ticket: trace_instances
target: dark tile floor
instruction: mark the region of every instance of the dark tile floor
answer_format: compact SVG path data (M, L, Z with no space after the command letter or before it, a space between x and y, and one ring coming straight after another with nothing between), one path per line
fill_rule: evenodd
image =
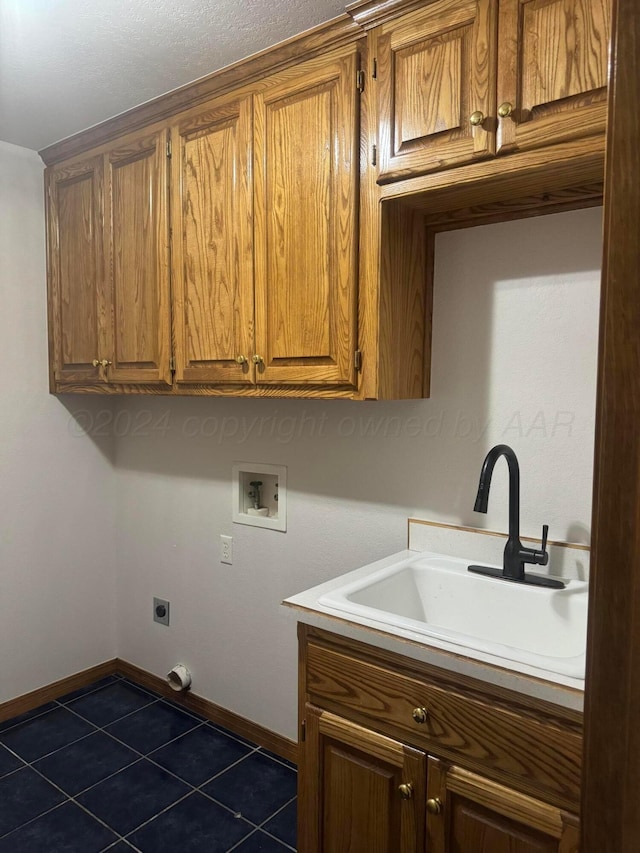
M296 770L292 764L120 677L112 676L0 725L0 853L97 853L106 849L115 853L136 850L148 853L286 853L296 846Z

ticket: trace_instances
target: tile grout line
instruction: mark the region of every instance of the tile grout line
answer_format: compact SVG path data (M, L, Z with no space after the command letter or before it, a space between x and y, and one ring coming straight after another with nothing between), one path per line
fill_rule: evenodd
M297 800L297 794L293 797L280 808L276 811L268 818L260 824L259 829L278 841L283 844L286 848L295 852L295 848L291 848L288 844L264 827L264 826L272 820L292 803Z
M52 703L75 714L79 718L93 726L96 730L106 732L106 727L122 720L141 710L162 701L170 707L183 713L202 724L208 725L221 733L244 745L251 745L254 750L259 749L266 755L266 749L220 726L196 713L183 708L165 697L154 693L129 681L124 676L116 675L114 677L153 697L153 700L138 708L111 721L103 726L98 725L71 707L78 700L106 689L111 685L103 685L66 703L62 703L58 700L52 700ZM40 714L0 731L0 744L3 733L46 715L57 708L50 708ZM40 760L83 739L95 732L90 732L64 746L43 755L34 760ZM296 772L298 772L278 756L270 754L266 756ZM6 744L1 744L17 757L24 761L21 757L12 751Z
M192 790L187 792L174 802L165 807L131 830L121 838L130 844L134 844L129 839L129 837L150 823L162 814L166 812L186 799L195 792Z
M6 732L24 723L37 719L55 709L56 708L48 708L48 709L32 716L27 719L14 724L4 729L0 729L0 737ZM110 686L110 684L102 685L91 690L81 696L75 698L84 698L84 695L91 695L105 688ZM48 702L42 704L51 704L58 705L61 707L67 707L58 699L53 699ZM118 680L123 680L123 676L116 674L112 676L112 677ZM0 723L0 727L1 726L9 720ZM36 711L39 709L37 708L31 710ZM32 712L30 712L24 712L28 714ZM74 699L69 701L75 701ZM82 689L81 687L77 689ZM139 689L144 689L143 687ZM70 692L75 692L74 690ZM43 707L42 705L38 707ZM17 716L22 716L21 714Z
M259 828L263 828L264 825L275 817L297 799L297 794L292 797L275 811L259 825Z
M65 796L66 800L57 804L51 808L32 818L19 826L0 836L0 840L4 839L13 832L20 830L37 820L49 814L59 808L67 802L72 802L90 816L96 820L117 836L116 840L113 844L120 840L124 840L124 836L119 833L112 827L107 824L100 818L81 804L74 798L79 796L94 787L101 782L116 775L123 770L129 767L146 757L137 750L131 749L137 755L137 759L133 761L98 782L86 788L72 796L65 791L53 781L44 775L38 768L33 765L33 762L27 762L20 768L17 770L21 770L26 767L30 768L33 772L40 776L44 781L51 785L57 790ZM95 731L87 733L87 734L70 742L64 746L58 749L39 757L34 761L39 761L56 753L67 747L86 739L99 731L109 737L113 737L101 727L96 726L84 717L74 710L61 703L57 703L61 708L65 708L81 720L94 726ZM129 716L137 711L147 708L161 700L158 699L150 702L140 708L111 722L116 722ZM43 716L53 709L48 709L50 710L23 722L29 722ZM25 761L15 753L10 748L3 744L4 747L21 760ZM117 742L129 748L127 744L114 737L113 739ZM103 687L91 692L87 695L97 692L105 687L110 685L104 685ZM170 774L180 781L184 782L185 781L180 779L174 774ZM188 731L192 731L199 726L195 726ZM178 739L177 737L168 743ZM186 796L192 792L190 790ZM155 762L152 763L159 767ZM21 725L22 723L16 724Z
M232 767L238 764L256 752L260 751L260 747L256 745L249 747L247 742L236 741L233 737L231 739L249 748L249 752L245 755L230 764L207 779L198 786L192 784L157 762L151 756L156 752L176 742L181 738L203 727L207 727L207 721L199 721L199 724L156 747L147 754L141 752L112 733L106 730L106 727L102 727L96 726L96 731L101 732L115 741L129 749L138 756L138 760L143 759L147 760L152 764L183 783L189 785L197 792L202 786L207 784ZM88 787L77 794L84 793L107 779L112 777L136 762L132 761L131 763L101 780ZM202 793L210 799L232 812L236 813L231 809L203 792ZM138 712L135 711L107 724L109 726ZM75 743L85 738L81 738L71 743ZM218 732L224 736L228 736L223 732ZM81 717L77 712L72 712ZM151 707L148 705L143 708ZM87 737L95 733L89 735L83 737ZM64 749L64 746L59 749ZM137 710L143 710L142 708Z
M259 827L258 825L254 830L228 849L225 853L233 853L243 845L245 841L248 841L251 836L261 831L263 834L282 845L283 851L290 850L296 853L296 848L292 847L276 835L275 835L267 829L262 829L262 823ZM267 817L267 821L272 819Z
M297 848L293 848L284 841L263 827L292 803L296 801L297 795L289 800L261 823L257 825L255 830L250 834L252 835L261 830L266 835L281 844L287 850L295 852ZM236 843L233 847L226 851L226 853L232 853L240 847L250 836L247 836Z
M6 833L0 836L0 840L4 839L14 832L20 831L32 823L42 818L65 805L70 802L80 809L103 826L110 832L114 834L116 838L113 842L109 844L107 848L103 848L103 850L114 846L121 841L125 840L123 835L110 826L104 821L85 807L74 798L80 795L78 794L72 796L70 795L54 782L43 774L37 767L33 766L33 763L26 762L24 766L29 768L46 782L61 793L66 799L38 815ZM86 735L73 741L69 744L67 746L77 743L91 736L95 732L91 732ZM86 720L78 714L75 715L81 719ZM60 750L57 750L47 755L51 755ZM38 715L32 719L37 719L38 717L44 715ZM133 762L125 767L130 766L136 762ZM38 761L47 756L42 756ZM60 703L59 703L61 707L66 707ZM149 707L146 705L142 707ZM64 746L59 749L65 748ZM96 690L91 692L97 692ZM24 769L23 767L18 769ZM116 775L115 773L110 775ZM6 745L2 744L7 748Z
M297 798L293 797L258 825L236 810L229 807L164 768L156 763L152 763L190 788L185 794L124 835L120 833L75 799L107 779L111 778L134 764L148 757L134 750L139 758L91 786L71 796L36 768L28 764L25 766L29 767L45 781L50 784L66 798L63 802L59 803L1 836L0 841L12 833L23 829L32 823L60 808L67 803L71 802L118 837L104 850L108 850L120 841L126 841L138 850L129 839L132 834L138 831L194 793L198 793L234 816L239 818L252 827L251 831L237 843L240 844L261 828L287 806ZM259 750L258 747L237 761L220 771L201 785L205 785ZM261 830L290 850L295 850L267 830ZM176 738L168 743L174 742L180 738ZM237 845L229 850L235 849Z
M190 710L175 702L171 699L142 686L124 676L117 676L128 684L153 696L159 701L163 702L176 710L178 710L212 727L223 734L237 741L246 745L250 745L255 749L263 750L266 755L266 748L254 743L243 736L235 733L210 719L207 718L197 712ZM296 770L285 763L287 759L282 758L273 754L267 756L295 771Z
M283 841L267 831L264 830L257 826L251 833L239 841L232 847L228 849L225 853L234 853L241 848L242 845L251 837L261 832L269 838L275 841L282 846L283 851L292 851L296 853L296 848L291 847Z
M123 836L87 809L57 785L48 779L35 768L29 767L45 781L63 794L66 799L32 818L1 836L0 841L6 838L14 832L20 831L36 821L55 811L70 802L75 805L111 832L117 836L115 840L108 845L111 846L121 840L123 840Z
M123 843L129 846L125 849L129 850L136 851L136 853L141 853L141 851L130 842L123 838L120 838L114 842L107 847L102 849L99 853L108 853L108 851L112 850L119 844Z
M104 726L98 726L94 723L91 724L95 726L97 731L101 732L107 736L110 737L120 744L125 746L130 749L142 758L146 758L149 759L152 754L165 747L175 742L186 735L193 732L198 729L208 725L208 721L199 719L190 715L192 719L194 719L196 723L193 727L163 743L159 745L146 754L139 751L112 733L107 731L107 727L123 720L139 711L149 708L152 703L146 705L141 708L131 712L115 720L111 721ZM258 751L260 747L256 745L251 746L253 747L249 747L250 751L247 756L244 756L232 764L235 764L247 757L254 752ZM185 781L180 777L153 761L154 764L182 781ZM223 732L218 732L224 736L228 736L231 739L248 747L248 742L237 741L235 738L227 735ZM86 718L82 717L77 711L71 711L77 716L86 721ZM208 779L208 781L201 784L205 784L212 779ZM197 786L191 786L195 788ZM72 742L76 743L77 741ZM64 747L59 748L63 749ZM81 738L77 740L83 739Z
M296 773L297 773L297 765L292 765L292 763L288 763L288 760L278 756L273 753L265 748L260 746L258 746L262 753L262 754Z
M262 827L292 802L296 800L297 796L293 797L266 818L259 824L251 820L242 813L218 800L203 790L202 787L206 785L260 750L258 746L244 756L228 765L203 782L198 787L194 785L151 759L153 752L146 755L134 749L127 744L114 737L113 739L132 750L137 755L136 759L103 779L91 785L72 796L67 794L63 789L59 789L66 796L75 802L74 798L80 796L105 781L117 775L142 760L146 760L180 782L191 788L186 794L149 818L149 819L130 831L127 835L137 831L157 817L194 793L198 793L235 817L239 816L254 828L252 832ZM159 747L154 752L176 741L185 735L181 735ZM78 803L90 815L99 819L87 808ZM268 830L263 830L281 843L286 843L271 834ZM51 781L41 773L45 781ZM117 832L113 827L109 827L112 831ZM32 768L35 772L39 772L36 768ZM188 731L195 731L195 728Z
M118 770L84 789L72 796L69 795L62 789L50 780L34 767L32 769L57 788L67 797L75 802L74 797L78 797L105 781L117 775L142 760L147 760L151 764L169 775L178 781L188 786L191 790L161 811L155 814L137 827L131 830L129 834L133 833L162 813L180 802L193 793L197 792L235 817L238 812L199 789L204 785L208 784L220 775L240 763L251 755L259 751L261 747L255 746L244 756L228 765L217 773L203 782L197 787L187 781L150 758L153 753L175 742L185 735L194 731L199 728L206 726L206 722L200 722L199 724L154 749L151 753L146 754L142 753L103 728L96 726L96 731L101 732L115 741L129 749L136 754L136 759ZM87 808L78 803L88 814L103 822ZM112 722L116 722L138 712L134 711ZM93 732L69 744L77 743L96 732ZM245 821L255 828L259 826L243 817ZM71 711L81 719L86 720L77 712ZM142 710L149 707L152 703L136 710ZM116 832L112 827L108 827L113 831ZM50 756L55 753L49 753ZM64 746L59 749L64 749ZM27 766L31 766L29 763ZM111 725L112 723L107 724ZM38 816L42 817L43 815Z
M293 797L260 824L256 824L243 814L219 801L197 787L192 785L185 780L171 773L180 781L190 786L192 790L152 816L137 827L133 829L123 837L128 843L133 843L129 841L129 837L150 823L158 817L183 801L194 793L198 793L216 805L227 811L235 817L250 825L253 829L236 844L240 844L260 829L262 825L270 820L284 808L297 798ZM258 746L245 756L229 765L201 784L206 785L233 767L239 764L251 755L259 751ZM291 847L267 831L265 834L269 835L275 840L284 845L287 849L291 850ZM153 762L157 766L169 773L165 768ZM141 755L142 759L150 757ZM236 845L228 850L235 849ZM180 738L176 738L173 742Z
M31 769L45 781L61 793L66 798L63 802L59 803L1 836L0 840L4 839L14 832L20 831L32 823L60 808L70 802L72 803L99 823L116 836L116 839L108 845L108 847L102 849L107 850L114 846L121 841L125 841L125 836L120 833L92 812L76 799L77 796L95 786L90 786L82 791L74 795L70 795L54 782L37 769L28 763L26 766ZM120 770L125 769L135 763L135 761ZM182 799L189 795L193 792L187 792ZM134 851L139 849L132 844ZM118 771L110 776L117 775Z
M237 843L240 844L262 827L297 798L293 797L259 824L254 823L236 810L227 806L200 789L257 752L295 773L298 771L280 760L278 756L267 754L263 747L254 744L248 753L225 767L200 784L196 786L159 764L151 758L153 754L203 726L207 726L240 744L248 747L251 742L234 737L233 733L217 728L213 722L189 712L164 697L155 694L128 681L121 676L115 675L117 679L124 681L153 698L147 704L109 722L107 726L112 725L160 702L187 715L196 723L193 727L157 747L147 754L142 753L106 730L106 726L98 726L71 707L78 700L106 689L111 685L103 685L66 703L54 700L54 704L61 708L65 708L81 720L93 726L94 730L61 747L34 760L39 761L50 756L99 732L104 734L133 752L138 757L104 778L71 796L36 768L32 762L25 762L22 767L10 772L5 778L26 767L30 768L45 781L50 784L67 799L0 837L1 839L58 809L67 802L71 802L118 837L106 848L106 851L124 839L130 845L128 837L196 792L231 814L235 817L239 817L253 829ZM143 759L190 788L184 795L124 835L123 836L75 799L96 786L129 768ZM5 730L1 734L25 723L38 719L56 708L51 708L46 711ZM267 830L261 830L289 850L295 850ZM19 760L25 760L4 744L2 745ZM236 849L237 845L229 849Z
M5 728L0 728L0 737L2 737L6 733L19 726L37 719L56 709L54 708L48 708L26 719ZM51 703L44 703L47 704L51 704L56 705L58 704L57 700L52 700ZM0 723L0 727L5 723L10 721L7 720L2 723ZM9 719L15 719L14 717Z
M33 763L48 757L92 735L97 731L102 731L108 734L103 727L97 725L68 705L60 703L54 700L55 704L57 704L59 708L51 708L41 714L17 724L5 730L0 732L0 744L29 766ZM27 761L14 751L6 744L2 742L2 738L5 733L11 730L41 718L57 709L63 709L68 711L81 720L90 725L95 729L71 741L60 747L42 755L30 762ZM110 725L121 720L160 701L159 699L155 699L136 709L108 723ZM91 692L93 693L110 686L110 684ZM77 697L79 699L85 697ZM76 700L72 700L72 704Z
M0 782L1 782L13 775L25 767L29 765L22 760L24 759L19 759L23 762L21 766L14 769L14 770L10 771L0 778ZM13 756L19 758L16 754L10 751Z

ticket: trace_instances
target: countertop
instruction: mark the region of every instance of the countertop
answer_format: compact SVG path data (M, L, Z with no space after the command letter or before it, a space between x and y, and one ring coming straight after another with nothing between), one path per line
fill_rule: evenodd
M398 561L416 556L417 551L406 549L369 565L330 580L286 599L283 604L298 621L386 650L456 673L577 711L583 711L584 681L555 674L552 681L547 672L522 664L507 668L502 661L475 650L471 653L452 643L425 637L407 630L397 629L363 617L341 613L318 603L320 597L344 584L347 578L355 580L364 574L389 566Z

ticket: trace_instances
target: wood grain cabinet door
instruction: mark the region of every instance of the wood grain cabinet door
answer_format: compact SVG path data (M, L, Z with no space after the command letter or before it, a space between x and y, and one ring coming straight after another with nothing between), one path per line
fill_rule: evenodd
M377 84L379 88L379 180L383 182L446 168L491 155L495 152L495 116L497 0L436 0L423 8L380 26L374 33L374 52L377 58Z
M430 853L578 853L578 822L576 817L530 797L513 791L475 774L430 757L428 761L427 782L427 848Z
M106 370L109 381L127 383L171 384L170 360L171 352L168 221L167 212L167 138L165 130L125 140L106 155L106 236L108 251L107 276L111 308L106 359L110 362Z
M186 115L172 131L172 253L176 343L176 382L231 383L252 384L256 372L250 357L255 353L253 337L254 297L253 290L252 97L218 100Z
M300 790L298 853L424 853L426 755L393 739L375 733L330 713L307 705L305 755Z
M538 147L561 141L603 133L606 125L606 88L608 80L608 57L611 23L611 0L500 0L499 35L498 109L504 116L499 118L498 151Z
M312 60L271 78L266 89L255 96L255 288L257 383L355 385L357 265L358 95L356 84L358 57L356 46L346 51Z
M95 364L105 353L104 324L105 313L103 231L103 158L96 156L79 163L55 167L47 172L48 260L50 354L53 381L96 384L104 381L103 371Z

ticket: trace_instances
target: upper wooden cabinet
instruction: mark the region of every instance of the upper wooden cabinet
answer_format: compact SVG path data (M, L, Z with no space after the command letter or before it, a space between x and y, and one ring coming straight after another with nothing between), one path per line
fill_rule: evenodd
M358 92L356 86L358 55L356 45L329 57L302 64L267 79L259 89L235 97L219 99L181 117L172 130L172 181L173 272L176 340L176 382L182 384L355 386L357 267Z
M49 285L53 381L101 386L108 382L170 384L170 334L166 184L166 135L160 133L129 138L116 147L89 159L55 168L48 173Z
M355 84L359 57L355 46L339 55L301 65L292 72L274 77L267 89L256 95L255 159L256 275L256 343L258 382L334 385L355 385L358 216L358 92Z
M379 90L379 179L384 182L449 167L510 150L532 148L604 132L606 117L606 94L610 24L610 0L440 0L381 25L371 32Z
M436 0L438 1L382 26L375 33L374 55L377 59L377 76L379 87L379 154L381 179L389 179L453 166L495 153L495 134L481 122L473 125L478 115L495 116L496 43L497 0Z
M53 382L106 390L127 389L131 384L197 391L209 388L228 393L293 387L323 394L352 394L356 388L359 146L358 42L287 69L256 84L183 113L169 127L159 126L103 148L94 156L49 170L51 334L54 369ZM173 327L175 354L171 349Z
M53 382L93 383L102 381L102 373L98 365L100 354L106 351L105 319L106 313L104 239L104 159L96 156L68 166L63 165L47 172L47 185L49 320L51 373Z
M500 0L498 84L498 151L538 147L565 140L603 133L606 124L609 40L611 25L611 0Z
M216 102L186 115L172 129L172 264L176 350L176 382L181 383L219 383L252 384L254 374L249 360L254 351L253 191L252 187L253 129L252 96L245 96Z
M610 12L607 0L361 0L346 15L281 46L147 104L47 149L50 353L51 391L405 399L429 396L434 231L457 223L594 203L600 197Z
M105 230L107 253L107 292L110 304L107 316L106 352L100 356L107 359L106 376L109 382L171 384L170 358L171 354L171 338L169 292L169 245L168 236L166 132L161 131L128 139L105 154Z

